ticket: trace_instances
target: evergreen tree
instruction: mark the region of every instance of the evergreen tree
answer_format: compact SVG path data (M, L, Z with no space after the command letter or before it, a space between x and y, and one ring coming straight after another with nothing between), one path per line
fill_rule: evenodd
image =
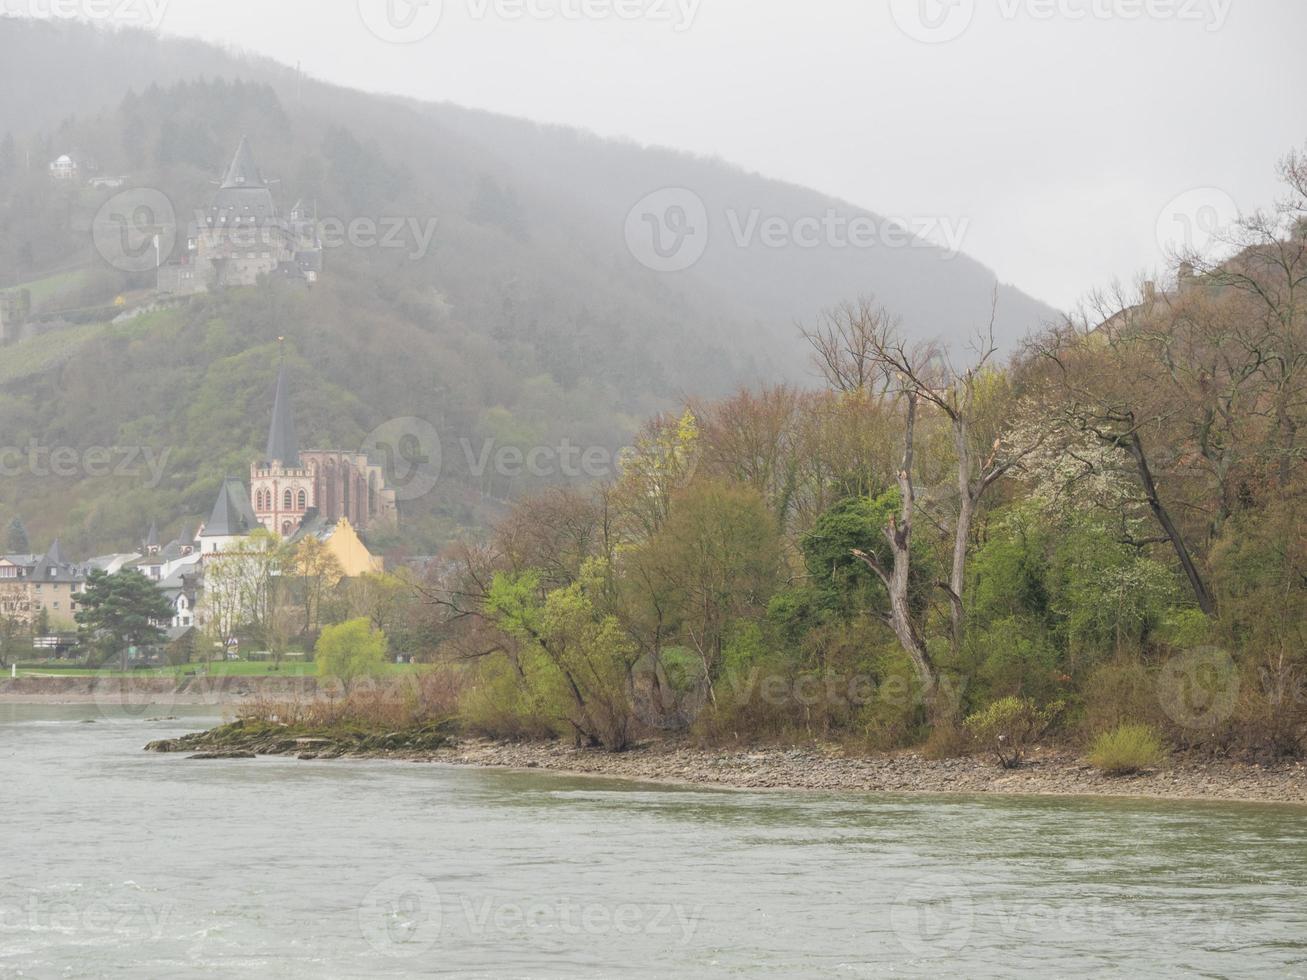
M108 649L119 651L125 670L128 647L154 644L163 640L164 630L156 624L170 622L173 612L172 604L145 576L137 572L125 572L113 575L97 570L90 573L85 591L78 599L79 608L75 615L85 638L100 636Z
M20 517L15 516L8 525L5 545L6 551L11 554L25 554L30 553L30 543L27 531Z

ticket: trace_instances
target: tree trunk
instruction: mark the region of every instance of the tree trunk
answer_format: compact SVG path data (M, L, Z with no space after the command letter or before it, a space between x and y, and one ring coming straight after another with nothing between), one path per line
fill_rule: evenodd
M967 557L970 532L976 503L972 488L972 464L968 427L965 419L960 416L954 420L954 430L958 467L958 486L960 495L959 512L955 532L950 581L950 602L954 650L961 647L964 622L964 610L962 599L965 580L965 566Z
M1132 432L1128 438L1126 448L1134 460L1150 509L1171 542L1201 610L1209 616L1216 614L1216 603L1200 573L1179 530L1161 501L1138 432Z
M914 665L923 690L923 697L929 709L933 706L938 684L935 668L913 622L909 602L910 551L915 503L915 489L912 473L915 443L915 428L918 404L918 394L911 392L907 395L908 405L905 426L905 448L898 480L901 496L901 511L897 521L892 521L885 534L892 550L893 566L887 584L890 597L891 624L902 647Z

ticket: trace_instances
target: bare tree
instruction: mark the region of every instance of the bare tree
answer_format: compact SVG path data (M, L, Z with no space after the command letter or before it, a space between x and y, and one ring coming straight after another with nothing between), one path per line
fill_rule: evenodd
M957 511L952 521L941 522L945 530L951 522L953 542L949 581L937 583L949 599L953 642L956 648L962 641L965 618L964 591L974 518L984 495L1040 443L1040 435L1021 443L994 437L985 447L977 446L978 419L987 381L999 377L992 363L997 354L993 331L997 299L995 295L987 328L980 333L971 349L972 359L968 366L958 369L944 351L934 344L906 345L888 317L865 300L856 305L845 305L827 313L818 328L805 334L816 353L817 365L829 383L842 390L860 390L888 383L900 395L908 398L908 413L914 430L920 405L927 405L940 412L951 428L956 463ZM904 489L903 468L898 478L904 501L916 498L915 486Z
M879 577L889 596L890 611L881 617L892 628L915 669L927 705L933 707L939 686L939 675L911 609L909 595L912 538L916 505L914 460L920 393L911 376L895 369L896 363L923 370L934 356L934 348L921 345L909 350L900 338L897 322L883 309L864 298L856 304L846 304L826 312L820 324L803 334L813 348L815 362L831 387L849 394L893 397L902 403L903 453L897 476L901 500L898 517L893 517L882 531L890 549L891 561L888 568L873 551L854 550L853 555Z

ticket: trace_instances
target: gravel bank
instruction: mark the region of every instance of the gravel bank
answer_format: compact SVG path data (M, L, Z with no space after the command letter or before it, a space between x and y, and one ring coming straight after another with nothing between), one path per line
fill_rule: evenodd
M735 788L845 792L937 793L1138 797L1164 799L1307 804L1307 763L1267 767L1227 762L1178 762L1161 770L1128 777L1105 777L1073 753L1045 752L1017 770L1004 771L982 757L932 761L914 753L852 757L831 749L704 750L675 742L656 743L619 755L579 750L556 744L506 744L476 741L413 756L414 760L469 766L535 769L625 779Z

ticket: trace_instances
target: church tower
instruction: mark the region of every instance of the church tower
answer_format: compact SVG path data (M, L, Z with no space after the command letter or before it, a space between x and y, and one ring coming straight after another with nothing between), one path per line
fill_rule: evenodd
M315 480L312 470L304 466L300 453L289 389L286 364L283 357L278 373L271 425L264 457L251 466L251 502L257 519L265 528L285 538L295 534L309 509L317 507Z

